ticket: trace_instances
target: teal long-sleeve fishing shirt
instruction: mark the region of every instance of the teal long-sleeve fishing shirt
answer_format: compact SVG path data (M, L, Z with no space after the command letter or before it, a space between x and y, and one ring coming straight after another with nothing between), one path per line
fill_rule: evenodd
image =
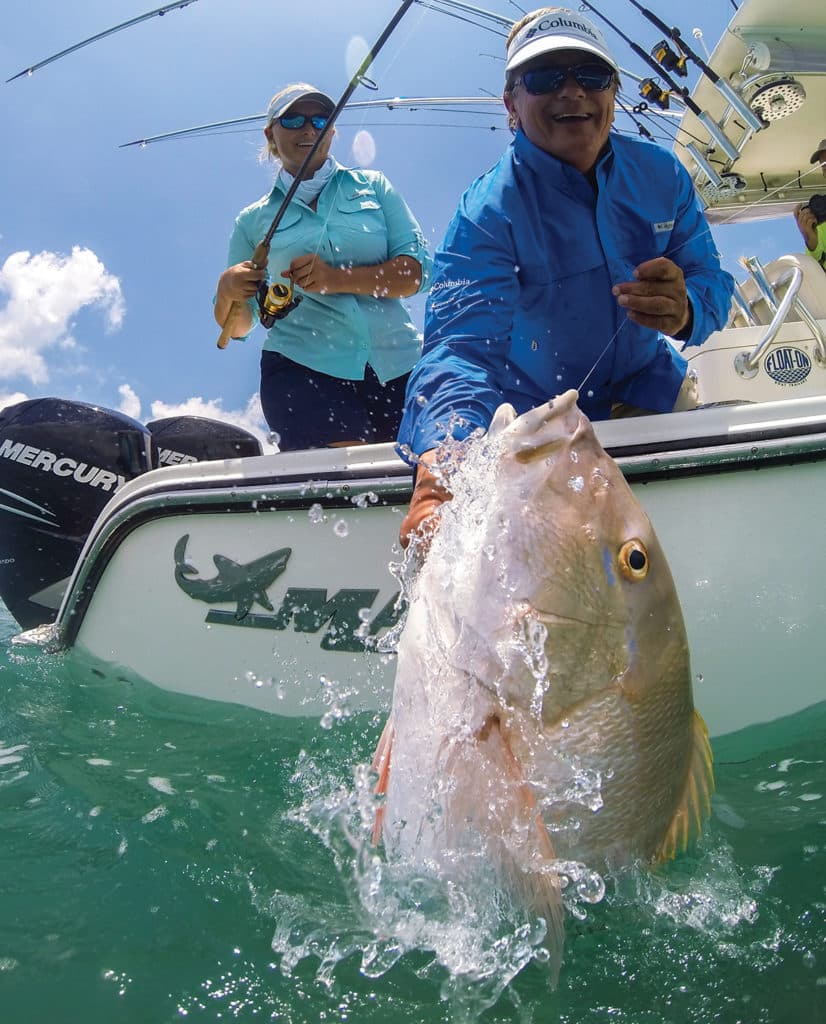
M268 269L270 281L286 281L281 275L295 257L313 252L330 265L344 266L376 265L404 254L412 257L421 265L421 291L428 288L432 260L419 225L403 199L381 172L339 166L319 196L315 210L293 197L271 243ZM422 337L401 299L347 294L324 295L295 288L303 301L269 330L263 346L313 370L344 379L361 380L368 362L382 383L408 373L420 355ZM285 193L277 181L271 192L239 213L229 242L228 267L250 259L255 248L267 232ZM258 306L251 300L255 325Z
M652 143L613 134L596 167L596 191L582 173L536 146L520 131L497 164L467 189L436 256L425 320L423 356L411 375L399 441L400 451L420 453L437 446L449 431L460 440L476 428L487 429L496 407L508 401L521 413L570 388L580 389L580 406L591 419L606 419L615 401L655 411L671 411L688 363L661 334L629 321L610 290L614 284L632 280L636 266L661 255L674 261L683 271L694 321L686 345L697 345L727 320L733 288L733 277L722 270L713 239L688 173L670 152Z

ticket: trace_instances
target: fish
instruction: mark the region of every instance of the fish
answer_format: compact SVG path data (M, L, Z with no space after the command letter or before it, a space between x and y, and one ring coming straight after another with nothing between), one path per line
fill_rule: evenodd
M222 554L213 554L213 560L218 574L208 580L198 576L198 570L186 561L186 548L189 538L187 533L177 540L174 550L174 578L179 588L191 598L207 603L236 602L235 619L241 622L256 602L269 611L273 611L273 606L267 594L267 589L286 569L292 549L282 548L246 563L240 563Z
M578 392L570 391L518 417L511 405L499 406L486 437L468 447L446 484L455 497L442 506L428 552L410 587L408 614L400 636L391 710L373 759L378 803L373 839L384 844L386 857L437 866L445 878L466 874L480 849L498 881L528 912L542 917L555 984L563 954L565 919L562 891L572 862L603 873L630 863L668 861L701 834L713 789L712 755L706 726L694 706L687 634L671 570L649 519L578 405Z

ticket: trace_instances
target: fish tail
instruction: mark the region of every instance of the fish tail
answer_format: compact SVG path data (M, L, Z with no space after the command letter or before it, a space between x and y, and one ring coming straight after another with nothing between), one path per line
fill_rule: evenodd
M686 849L691 841L699 836L704 821L710 813L711 795L714 789L713 758L707 728L701 716L695 709L693 714L690 758L684 791L669 828L655 856L656 861L670 860Z
M494 861L499 865L503 885L546 921L546 933L544 943L549 953L553 985L557 981L562 958L564 939L564 916L559 875L555 868L555 851L530 787L496 716L490 716L472 739L455 744L444 770L454 783L446 810L446 826L456 834L470 826L485 839Z
M372 768L378 772L378 779L374 790L375 796L384 796L387 791L394 734L392 719L388 718L381 735L372 762ZM373 846L378 846L381 839L385 809L383 805L377 808L375 815L372 837Z

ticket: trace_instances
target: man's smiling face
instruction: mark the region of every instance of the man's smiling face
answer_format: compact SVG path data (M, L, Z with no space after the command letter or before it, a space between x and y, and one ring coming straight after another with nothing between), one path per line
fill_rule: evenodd
M607 140L614 117L614 104L617 87L614 83L606 90L584 90L569 74L558 90L544 95L531 95L520 80L503 98L515 126L520 128L531 142L552 155L586 173L592 169ZM545 54L515 69L517 79L528 70L596 63L598 59L586 52L571 49Z

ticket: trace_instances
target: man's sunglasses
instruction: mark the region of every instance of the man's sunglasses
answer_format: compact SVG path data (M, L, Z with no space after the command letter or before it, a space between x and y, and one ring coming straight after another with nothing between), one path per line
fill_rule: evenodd
M278 118L278 122L284 129L295 130L303 128L309 120L314 129L321 131L327 126L329 120L329 116L297 114L291 115L287 114Z
M615 72L606 65L598 63L585 63L564 67L547 67L525 71L519 80L530 95L544 95L560 89L569 76L573 77L577 84L586 91L605 91L615 79Z

